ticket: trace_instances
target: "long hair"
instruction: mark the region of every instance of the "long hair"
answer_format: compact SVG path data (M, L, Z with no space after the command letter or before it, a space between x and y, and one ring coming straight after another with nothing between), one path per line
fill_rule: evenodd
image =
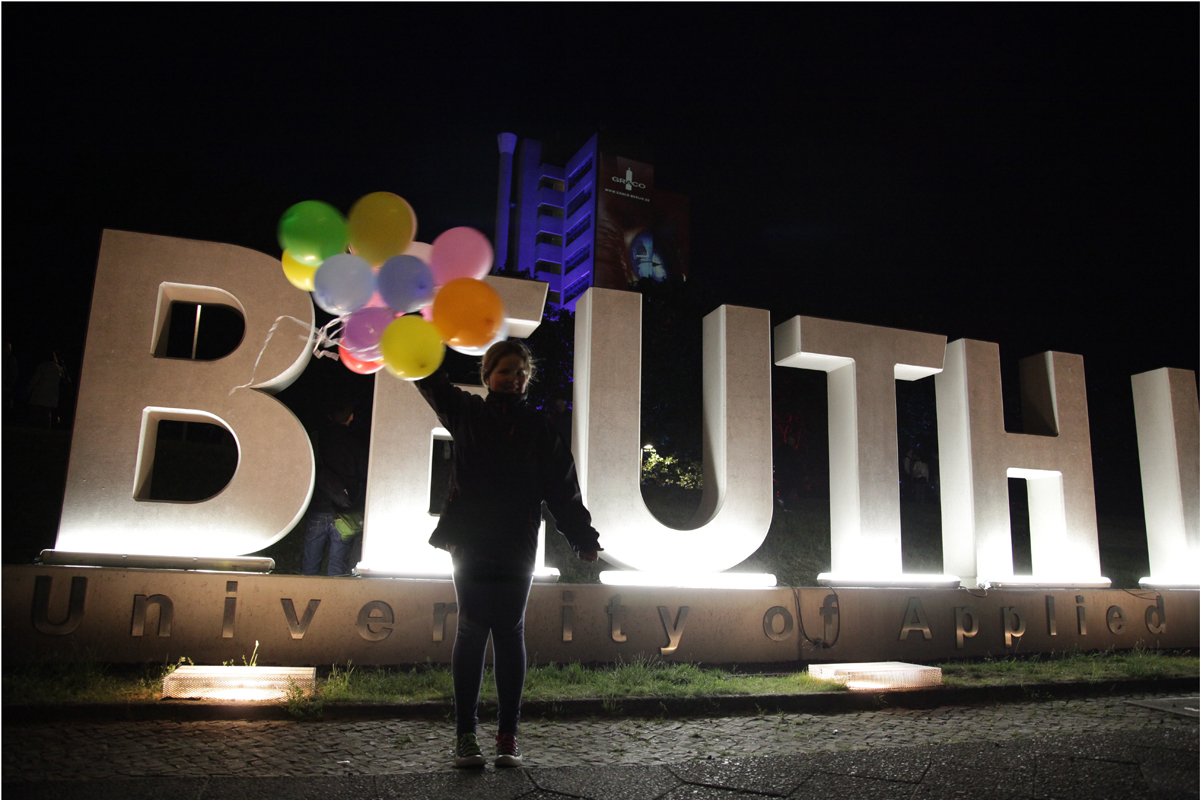
M527 346L523 342L512 340L503 340L494 344L488 349L483 357L480 368L480 373L483 385L487 386L490 375L503 358L510 355L518 355L526 365L528 369L527 385L533 382L536 366L531 353Z

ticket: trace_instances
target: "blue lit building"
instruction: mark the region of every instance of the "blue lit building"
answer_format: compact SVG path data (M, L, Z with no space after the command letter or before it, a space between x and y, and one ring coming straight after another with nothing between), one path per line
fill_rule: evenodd
M688 276L688 202L685 196L654 189L653 166L600 151L596 134L562 166L542 162L542 142L502 132L499 136L500 164L495 243L495 272L527 272L549 284L548 307L574 309L576 300L589 286L624 289L634 280Z

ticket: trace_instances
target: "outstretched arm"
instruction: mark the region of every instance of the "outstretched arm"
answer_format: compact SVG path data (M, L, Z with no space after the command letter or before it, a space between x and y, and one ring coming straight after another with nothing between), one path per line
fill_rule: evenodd
M583 504L574 461L561 436L548 424L548 436L543 491L547 506L554 516L557 526L582 561L595 562L602 548L599 543L599 533L592 527L590 514Z

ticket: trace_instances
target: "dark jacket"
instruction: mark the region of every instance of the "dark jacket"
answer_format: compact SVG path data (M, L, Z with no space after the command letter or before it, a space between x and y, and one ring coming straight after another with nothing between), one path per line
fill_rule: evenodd
M347 427L326 419L318 430L314 447L317 465L315 486L309 512L341 512L362 511L364 506L368 461L367 447Z
M573 458L551 421L528 405L525 397L492 392L484 399L452 385L443 370L415 384L455 441L449 491L430 544L443 550L454 544L457 564L495 571L532 573L535 563L542 500L546 502L559 528L576 552L599 549L598 534L592 527L590 514L583 505Z

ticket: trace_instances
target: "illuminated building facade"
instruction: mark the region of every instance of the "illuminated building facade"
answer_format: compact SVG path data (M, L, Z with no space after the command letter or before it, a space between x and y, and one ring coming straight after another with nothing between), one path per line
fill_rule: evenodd
M497 273L527 272L549 285L548 307L574 309L578 297L591 286L624 290L635 279L688 278L689 207L687 197L655 189L653 166L602 151L596 134L562 166L543 162L541 142L504 132L498 136L501 159L498 190L495 247Z

